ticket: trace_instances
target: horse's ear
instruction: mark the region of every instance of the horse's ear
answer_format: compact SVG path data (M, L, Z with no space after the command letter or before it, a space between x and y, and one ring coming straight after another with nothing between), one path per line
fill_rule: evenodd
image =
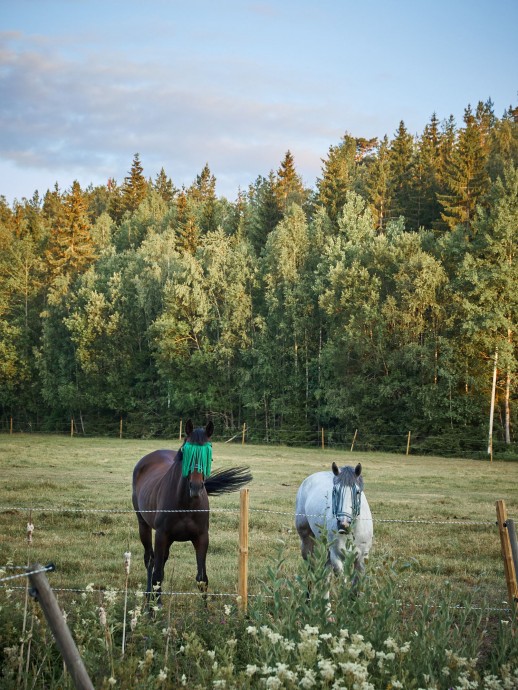
M212 419L206 426L205 431L208 438L210 438L212 435L214 431L214 425L212 421Z
M335 462L333 462L332 465L332 471L335 476L338 476L339 474L339 469Z
M193 423L191 419L188 419L186 423L185 430L186 435L189 436L192 434L194 427L193 428Z
M355 469L355 474L358 478L360 476L362 471L362 467L361 463L358 463Z

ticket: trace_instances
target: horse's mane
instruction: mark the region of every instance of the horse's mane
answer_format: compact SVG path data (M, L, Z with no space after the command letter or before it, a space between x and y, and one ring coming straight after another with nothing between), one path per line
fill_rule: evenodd
M353 467L349 466L340 467L340 471L338 475L334 477L334 484L338 484L343 487L357 485L363 492L363 475L357 476Z

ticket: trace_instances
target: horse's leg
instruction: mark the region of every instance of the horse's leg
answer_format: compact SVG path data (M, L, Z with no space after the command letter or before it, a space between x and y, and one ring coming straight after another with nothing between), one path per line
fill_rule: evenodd
M208 549L209 541L208 531L203 533L192 539L192 543L196 553L197 569L196 581L197 581L199 590L206 593L208 586L208 579L206 571L206 557Z
M145 521L140 513L137 513L139 531L139 535L144 548L144 561L147 573L147 592L151 592L151 581L154 564L154 554L152 546L152 529ZM147 597L149 600L149 593Z
M169 556L170 547L172 542L166 534L160 530L156 530L155 535L154 566L153 568L151 584L151 588L156 597L157 604L161 605L161 589L164 573L164 568Z

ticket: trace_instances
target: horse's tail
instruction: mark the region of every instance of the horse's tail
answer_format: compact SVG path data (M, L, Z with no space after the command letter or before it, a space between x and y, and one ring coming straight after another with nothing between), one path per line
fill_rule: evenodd
M240 489L250 482L253 478L248 466L241 466L237 467L218 470L212 473L204 482L207 494L212 495L218 495L235 491Z

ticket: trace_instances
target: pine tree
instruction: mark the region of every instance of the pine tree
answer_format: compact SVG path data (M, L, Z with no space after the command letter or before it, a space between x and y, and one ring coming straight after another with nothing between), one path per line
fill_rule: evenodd
M442 219L450 229L462 224L469 235L475 216L475 209L484 194L488 191L489 183L489 178L486 168L488 157L487 148L482 134L473 115L470 106L465 111L464 121L466 126L460 131L457 143L452 152L450 160L446 162L443 179L447 191L437 196L443 208L441 215Z
M49 241L46 257L52 279L61 278L72 278L83 271L92 263L96 256L93 242L90 231L91 227L87 211L87 204L78 182L74 181L70 192L64 196L62 217L54 220Z
M411 167L410 192L409 206L407 218L409 229L417 230L421 227L431 229L434 223L440 216L440 206L436 196L439 191L440 142L439 122L434 112L431 118L430 123L426 125L422 135L419 139Z
M200 175L197 175L196 179L189 189L187 194L189 199L195 202L199 209L198 215L199 219L199 228L203 234L217 230L216 204L217 206L216 190L216 178L211 172L207 162Z
M172 201L177 191L174 187L171 179L167 176L163 167L162 167L159 174L156 177L155 181L153 185L153 189L160 195L162 199L168 203Z
M255 250L258 256L266 243L269 235L275 228L282 219L282 212L275 191L276 182L274 172L270 171L268 178L259 177L254 184L250 186L248 195L251 208L251 217L248 229L248 238Z
M143 168L141 164L139 155L137 152L134 156L131 169L125 178L122 187L122 207L124 211L132 212L136 210L145 197L148 189L148 183L143 174Z
M414 146L412 137L408 132L403 121L400 121L399 127L393 140L390 145L389 153L390 171L390 182L392 193L392 203L391 216L402 216L406 218L410 215L411 185L411 165Z
M175 227L178 238L178 247L184 251L194 255L198 246L199 238L199 229L197 224L195 215L192 209L192 203L189 199L185 189L182 189L176 199L177 214Z
M369 167L366 174L366 188L371 209L375 219L376 228L380 231L383 231L390 217L392 203L390 179L390 166L389 145L387 136L385 136L378 149L376 157Z
M355 170L357 159L357 141L346 133L338 146L330 146L327 159L323 160L322 177L317 183L319 203L323 205L331 221L336 223L345 202L346 193L353 188L355 177Z
M302 206L306 200L307 195L300 177L296 171L293 156L288 149L277 173L274 191L279 207L284 214L293 202Z

